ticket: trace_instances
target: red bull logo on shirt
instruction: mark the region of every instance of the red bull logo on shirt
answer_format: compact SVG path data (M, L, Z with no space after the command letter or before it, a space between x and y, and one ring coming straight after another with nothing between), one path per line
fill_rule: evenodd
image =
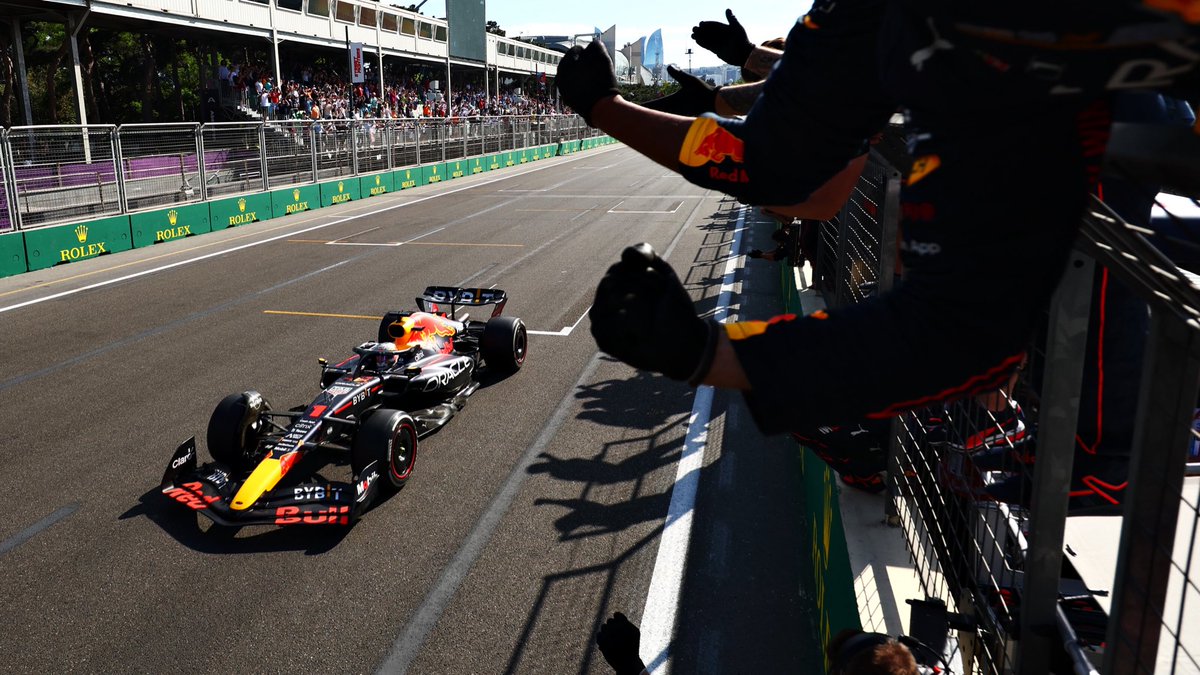
M711 118L701 117L695 120L691 126L680 150L679 161L688 167L700 167L706 164L721 164L728 160L740 165L744 159L744 144L742 140L726 130Z

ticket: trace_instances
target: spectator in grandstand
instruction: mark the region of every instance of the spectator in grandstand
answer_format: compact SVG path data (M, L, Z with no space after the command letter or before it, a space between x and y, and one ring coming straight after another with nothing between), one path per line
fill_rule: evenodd
M700 319L673 270L646 245L628 248L601 281L591 312L593 334L602 349L632 365L683 380L741 389L761 429L776 433L800 425L892 416L902 410L1003 385L1019 362L1037 316L1061 274L1086 199L1087 177L1098 169L1098 158L1083 149L1102 145L1110 124L1089 109L1127 71L1128 62L1164 54L1200 32L1178 12L1150 10L1139 3L1119 3L1100 13L1026 11L1025 4L968 8L925 0L907 3L818 1L788 36L785 52L746 120L675 117L622 101L609 60L600 42L567 51L556 80L564 101L588 121L701 186L720 189L752 204L782 205L788 214L810 206L822 187L842 173L901 103L909 108L922 135L903 197L905 284L861 304L800 318L789 316L720 326ZM1133 83L1166 90L1196 79L1197 59L1182 58L1154 80ZM1096 35L1100 50L1054 41L1053 35ZM1048 41L1014 44L994 38L1016 32L1042 36ZM840 382L872 382L876 385L856 392L838 388ZM1056 64L1047 80L1046 62Z

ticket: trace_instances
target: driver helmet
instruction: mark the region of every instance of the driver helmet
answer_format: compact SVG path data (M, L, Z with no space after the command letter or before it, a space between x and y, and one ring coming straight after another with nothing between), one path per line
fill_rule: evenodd
M395 343L389 342L378 343L371 347L368 356L368 363L377 370L381 372L390 369L399 363L399 354L396 353L396 347Z

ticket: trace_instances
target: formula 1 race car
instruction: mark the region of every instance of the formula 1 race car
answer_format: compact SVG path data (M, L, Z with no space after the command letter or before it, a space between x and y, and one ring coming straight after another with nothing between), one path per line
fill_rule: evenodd
M527 331L521 319L501 315L508 298L503 290L429 286L416 301L419 311L387 313L380 322L377 339L354 348L354 355L332 366L320 358L322 391L310 404L275 413L260 392L248 391L227 396L215 408L207 426L207 446L215 461L198 467L195 436L178 446L162 478L162 494L224 525L351 524L377 500L404 485L413 469L418 439L446 425L478 388L480 371L508 375L522 368L527 353ZM348 453L353 482L306 482L285 476L306 454L317 449ZM490 318L480 321L471 320L461 307L494 305Z

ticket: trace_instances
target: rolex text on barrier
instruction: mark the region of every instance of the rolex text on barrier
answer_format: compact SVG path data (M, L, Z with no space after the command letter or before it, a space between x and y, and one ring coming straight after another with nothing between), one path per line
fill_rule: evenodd
M267 193L257 193L209 202L209 209L210 213L209 222L211 230L215 231L268 219L274 217L271 195Z
M132 242L135 247L142 247L186 237L210 232L209 217L209 204L194 204L192 205L179 205L166 209L130 214L129 219L132 232Z
M359 177L360 196L364 198L384 195L394 190L393 180L394 172L384 173Z
M397 190L410 189L425 184L422 180L422 171L418 167L398 170L393 172L393 184Z
M271 195L273 212L275 217L294 214L318 208L322 205L320 188L315 185L306 185L304 186L296 187L273 191Z
M58 264L93 258L103 254L132 249L129 216L115 216L77 224L36 228L24 232L28 267L31 271L48 268Z
M321 206L331 206L347 203L360 198L359 180L355 178L346 178L320 184Z

